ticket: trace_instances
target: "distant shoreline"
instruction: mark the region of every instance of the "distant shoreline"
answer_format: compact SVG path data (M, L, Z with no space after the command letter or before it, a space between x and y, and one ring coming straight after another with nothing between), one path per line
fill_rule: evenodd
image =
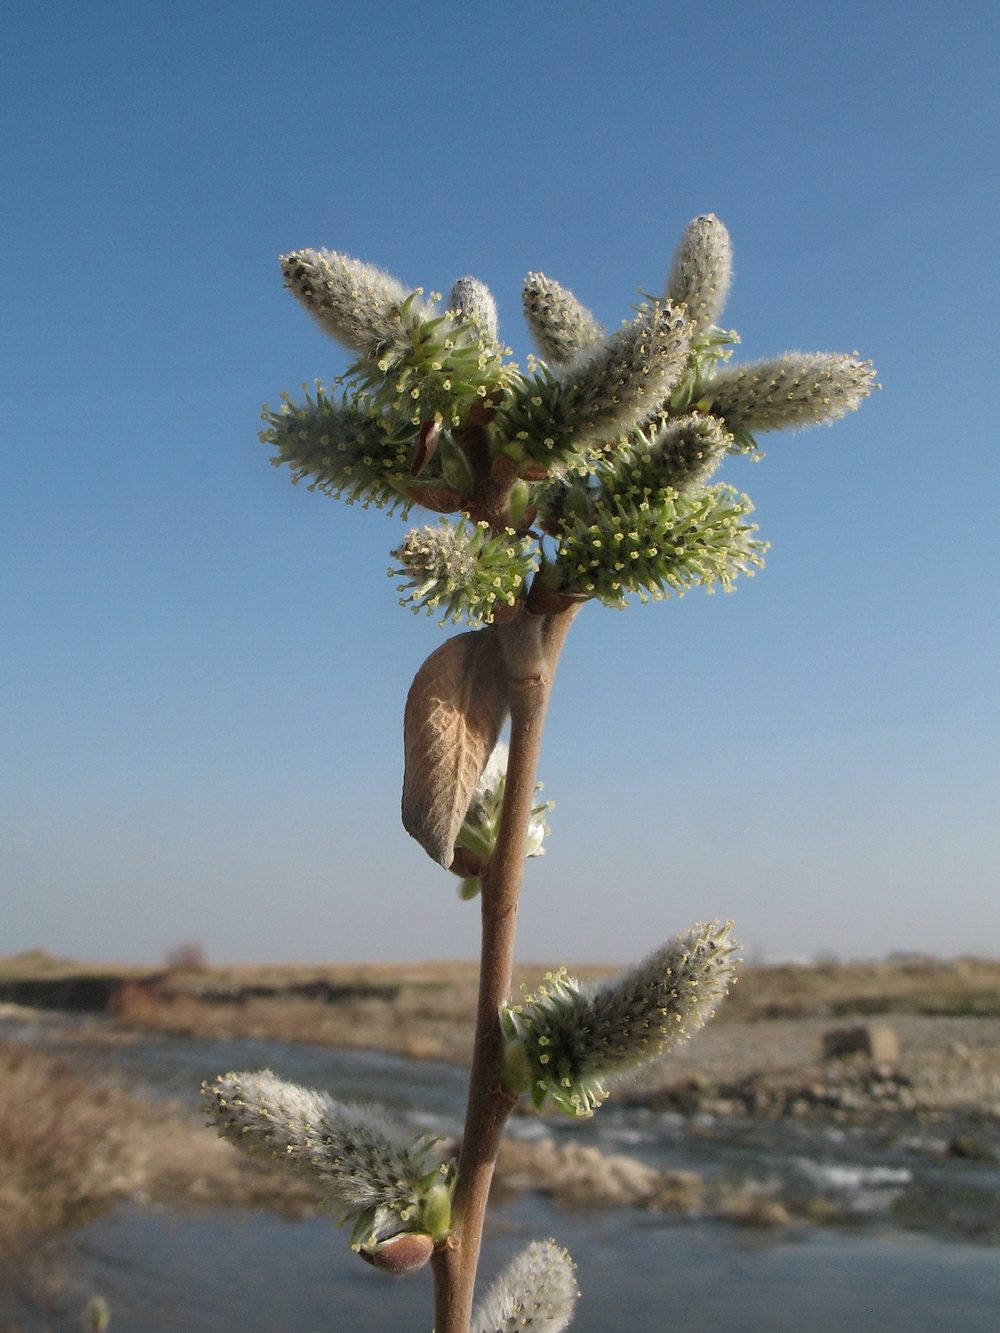
M104 1014L124 1030L223 1038L248 1037L390 1051L412 1057L468 1063L478 975L475 963L196 966L167 968L97 967L34 953L0 960L0 1001L44 1009ZM1000 1018L1000 962L980 959L938 960L906 957L878 963L822 963L766 966L743 965L708 1032L740 1022L752 1024L768 1019L811 1019L829 1024L883 1017ZM550 970L542 965L518 965L513 985L535 988ZM616 969L590 966L575 971L583 981L597 981Z

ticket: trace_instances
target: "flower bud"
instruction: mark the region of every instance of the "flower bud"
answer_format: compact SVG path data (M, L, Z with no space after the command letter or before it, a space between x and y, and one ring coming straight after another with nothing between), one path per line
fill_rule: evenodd
M455 282L448 299L448 309L463 321L468 321L476 325L480 332L492 339L497 338L498 328L498 317L495 299L484 283L473 277L462 277Z
M434 1241L429 1234L422 1232L404 1232L370 1245L363 1245L359 1251L360 1257L373 1266L394 1275L403 1275L416 1271L427 1263L433 1253Z
M751 431L765 431L828 423L857 408L874 386L875 370L871 363L846 354L790 353L774 360L723 366L701 387L699 404L724 419L729 428L742 427Z
M419 1230L436 1230L445 1216L442 1188L450 1201L451 1166L428 1169L426 1159L430 1145L424 1140L410 1141L373 1108L337 1103L327 1094L278 1080L269 1070L227 1074L203 1085L207 1109L219 1133L252 1158L271 1160L305 1180L322 1197L337 1218L353 1223L353 1243L371 1249L406 1226ZM424 1216L429 1206L434 1220L429 1225Z
M605 332L589 311L581 305L571 291L540 273L529 273L523 283L523 300L525 317L540 355L553 365L564 365L582 351L599 341Z
M375 267L333 251L305 249L280 258L280 262L287 287L332 337L371 360L385 357L389 349L402 349L404 342L400 309L408 295L407 288L399 281Z

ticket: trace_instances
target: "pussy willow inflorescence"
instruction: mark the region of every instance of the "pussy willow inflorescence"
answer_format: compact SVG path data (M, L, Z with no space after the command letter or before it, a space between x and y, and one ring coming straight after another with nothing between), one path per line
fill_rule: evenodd
M726 991L733 974L733 955L739 948L729 939L732 923L700 925L671 940L630 971L599 986L582 986L564 971L551 975L535 994L501 1010L501 1022L508 1042L504 1086L513 1094L528 1091L539 1108L547 1098L569 1115L589 1116L607 1095L605 1079L638 1066L686 1039L705 1023Z

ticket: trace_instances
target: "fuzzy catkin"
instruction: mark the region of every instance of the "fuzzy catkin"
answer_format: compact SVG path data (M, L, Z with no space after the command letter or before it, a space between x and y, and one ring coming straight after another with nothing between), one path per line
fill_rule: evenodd
M727 988L733 972L732 955L738 950L728 937L733 923L700 925L663 945L634 969L599 986L582 987L564 971L548 977L545 985L517 1005L501 1007L500 1020L507 1042L503 1085L512 1093L528 1092L539 1109L547 1098L567 1115L590 1116L606 1097L605 1078L630 1070L686 1039L706 1022Z
M672 267L665 284L665 300L675 305L683 303L693 324L692 338L694 342L717 321L724 307L731 283L732 269L732 249L729 235L723 224L712 213L694 218L686 229L674 257Z
M442 518L437 525L412 530L401 545L390 553L402 566L389 568L389 575L403 575L407 581L397 587L405 595L400 602L416 611L424 609L429 613L440 609L446 621L463 619L474 628L490 620L498 607L514 604L525 579L535 568L528 539L515 539L509 530L492 536L486 523L470 524L463 518L455 525Z
M495 299L486 285L474 277L466 276L457 280L453 286L447 302L448 309L461 320L472 322L484 334L493 339L498 335L498 314Z
M336 1103L329 1095L280 1080L269 1070L226 1074L203 1086L207 1110L219 1134L251 1157L279 1163L314 1187L342 1220L367 1213L372 1219L372 1232L381 1238L417 1218L424 1192L420 1182L426 1171L421 1154L401 1144L386 1120L373 1109Z
M578 447L607 440L643 424L653 416L684 370L688 349L688 322L684 314L667 306L655 306L644 311L597 346L580 354L556 375L561 391L559 407L563 430L573 432Z
M609 491L620 495L626 488L635 495L645 490L654 493L669 487L682 492L706 483L719 464L732 441L722 422L713 416L697 412L668 421L650 440L646 433L637 433L638 439L611 461Z
M848 354L789 353L777 359L719 368L702 387L700 403L732 426L755 431L766 431L830 422L857 408L874 386L875 371L871 364Z
M728 987L733 971L731 956L736 948L728 939L732 923L717 924L701 925L663 945L635 968L609 982L583 992L582 1003L567 1041L574 1066L583 1077L602 1077L638 1065L685 1040L708 1020Z
M533 1242L516 1256L498 1276L474 1311L471 1323L472 1333L521 1333L525 1330L535 1333L561 1333L571 1321L578 1292L570 1255L552 1240Z
M577 355L602 339L604 331L589 310L584 307L569 290L540 273L529 273L523 283L523 305L525 317L534 341L542 358L554 366L565 365Z
M410 293L399 281L376 267L333 251L305 249L281 257L280 262L287 287L331 336L368 359L377 360L403 341L403 326L399 309Z

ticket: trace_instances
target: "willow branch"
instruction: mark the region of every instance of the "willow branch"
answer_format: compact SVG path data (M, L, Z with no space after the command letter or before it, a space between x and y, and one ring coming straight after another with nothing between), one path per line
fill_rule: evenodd
M484 1218L494 1166L505 1123L515 1102L499 1085L503 1045L498 1008L510 995L518 905L523 876L527 830L532 811L543 726L556 665L575 607L557 616L534 616L524 610L500 629L510 680L511 716L510 747L498 841L482 881L482 949L476 1025L467 1107L454 1205L452 1244L440 1247L434 1257L436 1312L435 1333L468 1333Z

